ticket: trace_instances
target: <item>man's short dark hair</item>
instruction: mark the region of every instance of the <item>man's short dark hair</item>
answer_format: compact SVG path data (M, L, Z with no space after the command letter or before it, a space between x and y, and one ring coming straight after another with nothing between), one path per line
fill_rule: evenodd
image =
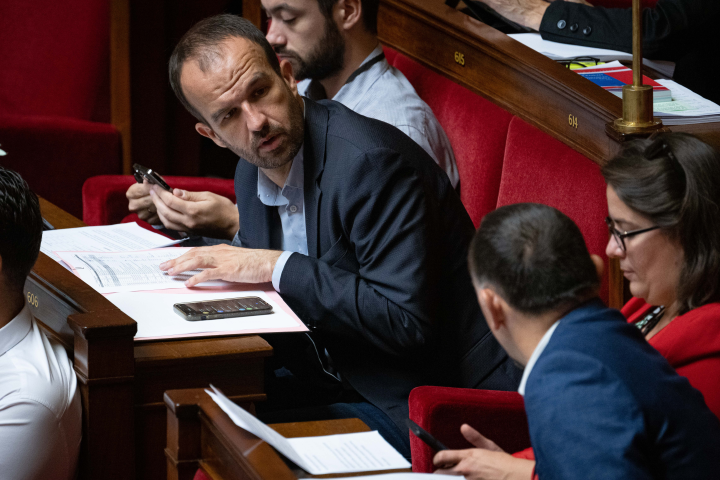
M176 46L169 60L169 76L172 89L185 108L202 123L209 124L196 109L192 106L185 96L180 81L182 68L185 62L192 59L197 60L201 70L205 72L211 62L223 53L217 47L228 38L238 37L246 39L260 46L264 52L269 64L277 74L281 76L279 62L273 49L261 31L246 19L232 14L220 14L202 20L193 26L180 40Z
M361 0L362 10L362 18L365 29L371 33L377 34L377 23L379 4L379 0ZM327 20L332 20L332 11L334 6L338 0L318 0L320 10Z
M10 287L21 289L39 254L42 237L42 218L37 197L18 173L4 168L0 166L0 256L2 260L2 276Z
M488 285L494 287L510 306L526 314L536 315L567 306L573 306L583 301L600 287L596 270L579 229L571 219L556 209L542 204L522 203L499 208L485 216L471 244L469 256L470 271L476 286Z

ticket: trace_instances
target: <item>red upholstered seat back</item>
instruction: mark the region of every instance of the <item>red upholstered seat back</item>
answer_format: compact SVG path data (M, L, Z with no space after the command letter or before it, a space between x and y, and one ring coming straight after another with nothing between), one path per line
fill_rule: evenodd
M603 219L607 216L606 187L597 164L562 143L516 117L510 123L497 207L522 202L534 202L553 206L569 216L579 227L584 237L590 253L601 255L606 261L605 248L608 238L608 231ZM601 295L606 301L608 293L607 275L604 275Z
M405 75L423 100L429 105L448 137L454 152L460 176L460 193L461 199L476 227L484 215L495 208L500 181L507 129L512 115L496 105L452 81L424 67L405 56L386 48L386 55L391 63Z
M98 108L99 100L102 96L106 115L109 99L109 0L37 0L30 2L26 0L1 0L0 8L0 113L68 117L86 120L109 120L109 118L93 118Z

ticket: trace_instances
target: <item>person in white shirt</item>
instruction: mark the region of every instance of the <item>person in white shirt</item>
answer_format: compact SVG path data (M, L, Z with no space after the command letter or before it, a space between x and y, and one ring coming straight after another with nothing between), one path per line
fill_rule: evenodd
M38 199L18 173L0 167L0 298L2 302L0 306L0 477L4 480L69 480L75 478L81 438L81 406L76 376L64 348L43 333L31 313L23 292L25 281L38 256L42 234L42 220Z
M458 187L459 175L451 145L445 133L429 107L417 94L412 86L402 73L387 63L377 37L377 24L378 0L263 0L262 5L271 20L268 29L267 38L281 60L286 58L292 66L299 93L314 100L332 99L365 116L383 121L396 127L420 145L447 174L453 186ZM179 189L169 192L145 184L133 184L126 193L129 203L129 210L151 224L162 224L169 229L231 240L239 229L237 208L229 199L209 192L192 192ZM152 188L154 196L149 195Z

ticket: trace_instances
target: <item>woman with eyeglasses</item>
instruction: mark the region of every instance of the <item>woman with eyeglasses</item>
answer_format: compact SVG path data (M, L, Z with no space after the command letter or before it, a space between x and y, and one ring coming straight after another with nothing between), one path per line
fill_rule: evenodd
M640 328L651 345L663 354L680 375L686 376L692 385L703 393L706 403L715 414L720 416L720 154L711 147L694 137L686 134L663 134L653 139L634 142L601 170L606 181L609 215L607 222L612 236L605 251L609 257L618 259L634 297L622 310L628 320Z
M618 259L633 297L622 310L623 314L643 332L646 338L691 385L701 392L710 410L720 418L720 153L693 136L679 133L658 135L654 138L631 142L601 169L607 184L608 217L606 221L611 234L606 250L608 257ZM528 460L535 460L532 448L510 455L475 430L464 425L463 435L480 449L472 458L469 479L528 479Z

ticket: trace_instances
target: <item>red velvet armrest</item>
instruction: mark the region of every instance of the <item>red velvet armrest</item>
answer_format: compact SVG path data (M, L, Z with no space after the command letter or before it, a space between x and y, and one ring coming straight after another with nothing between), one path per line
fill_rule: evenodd
M19 172L34 192L77 217L82 214L81 188L86 179L96 175L121 173L121 150L119 133L113 125L60 117L0 114L0 143L8 155L0 158L0 165Z
M136 182L133 176L105 175L91 178L86 181L82 188L83 216L84 222L89 225L106 225L119 223L129 214L128 207L128 201L125 195L128 188ZM226 179L195 177L163 176L171 187L192 191L209 191L226 197L235 202L234 181Z
M424 386L414 389L409 396L409 417L451 449L461 449L472 447L461 435L460 426L465 422L496 443L507 452L516 452L530 446L528 428L522 396L515 392L509 392ZM413 471L429 473L433 471L432 459L434 452L420 440L410 434Z

